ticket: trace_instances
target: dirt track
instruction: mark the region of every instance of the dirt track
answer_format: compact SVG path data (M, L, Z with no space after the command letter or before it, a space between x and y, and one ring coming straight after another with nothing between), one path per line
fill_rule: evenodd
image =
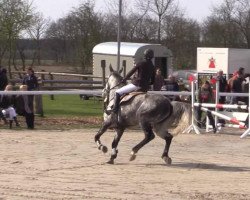
M119 153L115 165L105 164L109 157L109 152L105 155L98 151L92 139L96 130L92 130L50 131L41 131L37 130L31 131L0 130L0 199L101 199L137 199L171 199L178 200L182 199L217 200L236 200L250 199L250 137L243 139L239 138L240 133L234 134L205 134L201 135L189 134L180 135L173 140L170 152L173 162L172 166L165 166L160 157L165 143L161 139L157 138L140 151L136 160L132 162L128 161L131 148L142 138L143 134L131 131L125 133L120 144ZM102 139L103 143L110 146L113 136L113 132L108 132Z

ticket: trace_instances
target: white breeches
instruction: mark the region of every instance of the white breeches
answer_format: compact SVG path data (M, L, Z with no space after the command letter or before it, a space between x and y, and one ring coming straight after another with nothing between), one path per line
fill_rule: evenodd
M139 89L139 87L134 85L135 84L129 83L131 84L126 85L121 88L117 90L116 89L116 94L117 92L120 96L124 94L129 93L138 89Z
M12 107L8 107L7 109L3 109L2 112L5 117L10 120L14 120L12 119L17 116L15 109Z

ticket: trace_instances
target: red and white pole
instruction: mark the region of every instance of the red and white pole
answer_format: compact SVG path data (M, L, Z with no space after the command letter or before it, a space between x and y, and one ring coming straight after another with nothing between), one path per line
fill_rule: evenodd
M250 127L249 129L250 121L250 110L249 108L248 121L248 130L247 130L239 137L242 138L243 138L247 136L248 135L250 135ZM249 100L248 104L250 107L250 77L249 80L249 96L248 99L249 97L248 101Z
M202 107L211 108L226 109L242 109L247 110L248 108L248 106L246 105L238 105L224 104L220 104L204 103L194 103L194 106L197 107L201 106Z
M240 128L244 128L245 127L245 123L239 121L235 118L232 118L222 114L215 111L212 111L206 108L202 107L201 106L201 110L206 111L204 112L209 112L214 115L225 120L229 121L234 124L240 125Z

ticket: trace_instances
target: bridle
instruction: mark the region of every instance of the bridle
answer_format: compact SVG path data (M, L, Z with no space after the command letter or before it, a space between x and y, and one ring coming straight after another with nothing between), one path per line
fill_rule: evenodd
M110 96L110 92L113 90L119 88L117 87L123 83L120 82L112 87L110 88L109 84L107 81L105 88L103 90L103 95L104 99L107 99L105 100L104 101L104 106L105 110L110 101L114 99L114 96L110 99L109 100ZM105 93L105 97L104 95Z

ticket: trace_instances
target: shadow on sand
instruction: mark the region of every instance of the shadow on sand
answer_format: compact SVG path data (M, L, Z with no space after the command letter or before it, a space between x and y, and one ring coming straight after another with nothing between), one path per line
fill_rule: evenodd
M158 166L174 168L180 168L192 170L201 169L209 170L213 171L217 171L234 172L248 172L250 171L250 167L229 166L223 165L214 164L208 163L173 163L170 165L166 165L162 163L148 164L150 163L135 163L137 164L129 162L127 163L115 163L115 165L122 165L126 166L131 165L136 165L139 167L154 167Z

